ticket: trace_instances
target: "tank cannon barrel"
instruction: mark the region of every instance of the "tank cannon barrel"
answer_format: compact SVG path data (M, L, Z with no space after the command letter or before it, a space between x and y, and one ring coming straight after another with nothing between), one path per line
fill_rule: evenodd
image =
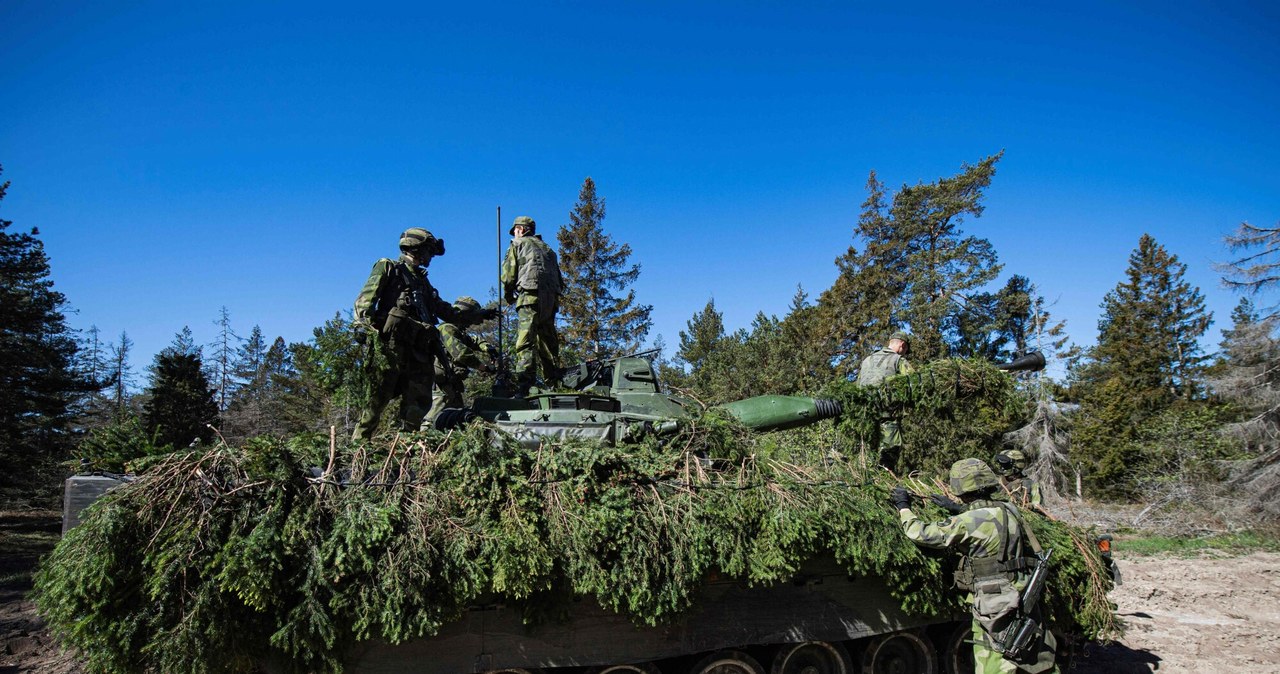
M812 424L818 421L839 416L843 410L841 404L834 400L798 396L764 395L723 404L715 407L729 413L747 427L757 431L783 430Z
M995 364L996 368L1004 371L1011 372L1025 371L1036 372L1043 370L1046 366L1046 361L1042 353L1038 351L1033 351L1014 359L1010 363Z

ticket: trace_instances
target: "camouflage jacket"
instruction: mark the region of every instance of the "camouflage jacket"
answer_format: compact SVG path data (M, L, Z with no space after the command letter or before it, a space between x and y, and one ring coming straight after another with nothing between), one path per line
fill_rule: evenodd
M909 373L913 370L909 363L904 357L888 348L884 347L872 353L861 362L856 383L861 386L867 386L878 385L891 376Z
M354 318L356 323L369 325L381 332L385 332L388 317L392 312L433 326L439 318L448 321L457 319L457 311L449 304L440 299L439 294L430 283L425 270L413 266L403 254L397 262L384 257L374 264L371 272L354 304ZM413 299L414 290L418 292L429 315L421 317Z
M1005 577L1020 587L1026 580L1026 569L1036 561L1023 555L1024 524L1016 508L1007 503L992 501L974 501L965 512L935 523L925 523L909 510L900 511L900 518L906 536L918 545L928 548L949 550L961 554L961 562L957 572L957 585L969 591L974 581L989 577Z
M487 362L489 358L480 343L472 337L463 329L451 323L445 323L440 326L441 340L445 351L449 357L453 368L456 372L450 373L445 371L444 364L439 361L435 363L436 376L453 377L459 370L474 369Z
M517 307L558 301L562 286L562 277L555 252L536 234L513 239L502 265L500 278L505 294L517 296Z

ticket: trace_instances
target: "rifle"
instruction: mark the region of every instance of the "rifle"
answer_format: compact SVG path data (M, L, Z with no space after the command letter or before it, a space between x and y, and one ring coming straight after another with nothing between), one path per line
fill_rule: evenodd
M1048 573L1048 561L1054 550L1049 549L1037 555L1039 560L1020 598L1019 607L1019 616L1003 634L997 645L1000 651L1010 659L1015 660L1027 655L1037 641L1042 629L1039 622L1031 616L1042 594Z

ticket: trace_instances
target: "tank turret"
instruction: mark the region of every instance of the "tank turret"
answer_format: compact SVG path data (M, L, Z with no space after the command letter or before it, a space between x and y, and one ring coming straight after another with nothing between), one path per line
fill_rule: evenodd
M652 434L663 435L674 432L702 411L700 406L684 397L663 391L651 363L642 356L627 356L611 359L585 362L566 369L560 383L562 389L516 399L489 397L477 399L472 411L527 444L535 445L547 438L583 437L613 443L634 442ZM764 395L715 406L752 430L767 431L795 428L838 416L842 409L836 401L797 396ZM457 420L462 415L440 415Z

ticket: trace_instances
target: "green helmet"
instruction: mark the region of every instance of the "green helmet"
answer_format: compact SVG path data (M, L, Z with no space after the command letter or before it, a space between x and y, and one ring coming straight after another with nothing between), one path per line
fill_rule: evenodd
M890 335L889 340L890 342L894 340L899 340L909 347L910 347L910 336L907 332L903 331L896 331Z
M996 487L999 483L999 479L987 464L980 459L968 458L955 462L950 469L949 483L951 489L956 495L961 496L978 493Z
M468 314L475 314L480 312L482 307L477 300L469 296L461 296L455 300L452 306L460 312Z
M527 234L534 234L536 231L536 222L531 217L525 216L517 216L514 220L509 232L510 235L514 235L514 230L516 226L522 226L527 228Z
M1008 475L1025 469L1028 462L1026 455L1018 449L1000 451L994 458L997 471L1003 475Z
M426 251L433 255L439 256L444 254L444 241L434 236L427 230L417 227L406 229L400 236L399 246L402 251L406 251L420 249L425 247Z

